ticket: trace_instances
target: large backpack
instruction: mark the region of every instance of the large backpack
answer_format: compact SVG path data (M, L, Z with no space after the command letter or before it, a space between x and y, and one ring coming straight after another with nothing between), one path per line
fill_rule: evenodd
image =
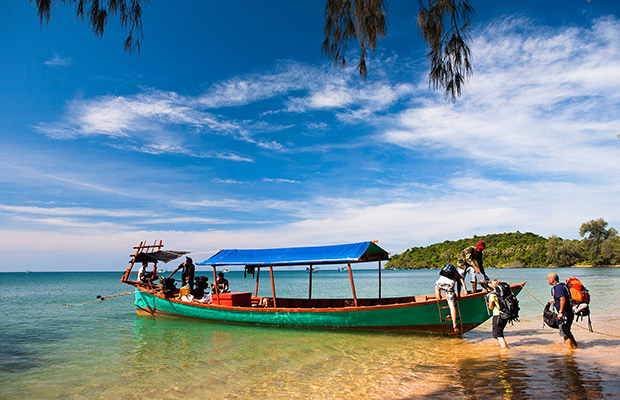
M439 272L439 274L443 276L458 282L462 278L457 269L454 265L447 263Z
M509 284L503 282L499 282L495 287L496 296L499 304L500 318L504 319L512 323L515 321L519 321L519 311L520 309L518 301L516 297L512 291Z
M573 311L577 318L577 320L582 319L587 316L588 318L588 326L590 331L592 332L592 328L590 318L590 311L589 307L590 299L590 295L587 289L578 278L570 277L566 281L566 285L570 292L571 298L571 304Z

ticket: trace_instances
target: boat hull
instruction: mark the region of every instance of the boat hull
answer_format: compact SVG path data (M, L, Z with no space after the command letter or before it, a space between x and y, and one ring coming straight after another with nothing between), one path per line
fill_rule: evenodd
M339 329L386 330L401 330L427 332L443 332L452 328L450 322L441 323L437 301L433 299L396 304L354 307L306 308L241 307L210 304L190 303L167 298L159 294L149 292L137 286L135 304L138 314L159 315L169 315L232 323L259 325ZM459 304L463 332L473 329L491 317L485 300L485 293L479 292L459 297ZM513 292L518 295L524 284L512 285ZM446 306L446 300L442 299L439 306ZM448 309L443 309L444 316Z

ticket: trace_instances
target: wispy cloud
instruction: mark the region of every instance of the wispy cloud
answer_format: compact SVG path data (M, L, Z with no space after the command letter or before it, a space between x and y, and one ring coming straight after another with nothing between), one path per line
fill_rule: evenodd
M72 63L72 59L68 57L64 58L60 56L56 53L51 59L44 61L44 65L51 67L67 67L71 65Z
M300 183L299 181L290 179L278 178L265 178L264 177L263 182L276 183Z
M69 216L83 216L114 217L118 218L125 217L146 217L152 215L152 212L141 211L133 209L117 210L96 209L80 207L45 207L23 206L17 206L0 204L0 212L8 212L18 214Z
M474 78L468 86L466 98L456 104L443 104L430 100L385 119L386 128L381 136L383 141L411 149L432 149L443 153L445 157L465 157L481 164L531 174L542 173L567 174L591 178L599 174L618 173L608 168L617 163L619 154L615 136L620 125L620 50L611 38L620 35L620 26L615 19L597 20L591 29L565 28L554 30L533 26L525 19L512 19L494 24L476 36L472 48L477 60Z
M36 130L52 139L69 140L87 137L102 137L111 140L109 145L127 150L152 154L180 154L196 157L212 157L228 159L234 161L251 161L252 157L235 154L230 147L207 153L196 150L195 139L204 135L223 136L253 145L261 149L280 152L289 151L294 143L284 143L268 135L295 127L289 122L278 122L261 120L266 116L281 116L280 121L287 121L285 115L307 113L319 110L337 110L336 116L344 123L368 122L376 112L383 112L412 94L414 89L410 84L383 82L368 84L357 78L323 67L310 66L289 62L276 67L276 72L249 75L214 84L203 95L191 96L157 90L149 90L133 95L118 96L110 95L87 99L78 98L69 102L65 116L60 121L40 123L35 126ZM240 120L224 116L232 108L243 109L246 115L255 114L256 118ZM312 118L304 123L311 129L326 130L325 122ZM268 99L270 103L261 106L260 102ZM221 157L222 154L234 154L234 157ZM216 109L222 113L215 114Z

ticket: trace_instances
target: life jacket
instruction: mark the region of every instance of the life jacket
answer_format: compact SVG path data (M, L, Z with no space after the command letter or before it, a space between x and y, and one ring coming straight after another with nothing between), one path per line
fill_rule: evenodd
M459 281L462 277L459 273L457 269L454 265L447 263L449 264L445 264L439 272L440 275L448 278L455 281Z
M587 289L578 278L570 277L566 281L566 287L570 290L571 300L571 304L573 311L577 318L583 320L587 315L588 319L588 326L591 333L592 331L589 306L590 300L590 295Z
M496 296L498 301L500 313L500 318L512 323L514 321L519 321L519 309L520 311L519 303L516 297L512 291L510 285L504 282L499 282L495 287Z

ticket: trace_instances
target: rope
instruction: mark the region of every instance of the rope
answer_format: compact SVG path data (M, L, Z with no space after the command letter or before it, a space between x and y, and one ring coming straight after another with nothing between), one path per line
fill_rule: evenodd
M611 337L620 338L620 336L618 335L614 335L597 331L596 330L592 330L591 332L597 334ZM528 293L537 301L542 305L545 306L545 304L543 303L526 288L524 287L522 288ZM591 329L578 325L580 324L573 323L573 326L576 326L582 329L590 331L590 330Z
M544 306L547 305L543 303L537 298L524 286L522 288L529 294L537 301L542 305Z
M101 302L106 299L109 298L126 295L132 294L134 293L133 289L132 291L128 291L123 293L113 295L103 296L97 295L97 300L79 303L66 303L62 304L56 303L51 303L51 305L73 306L95 303Z

